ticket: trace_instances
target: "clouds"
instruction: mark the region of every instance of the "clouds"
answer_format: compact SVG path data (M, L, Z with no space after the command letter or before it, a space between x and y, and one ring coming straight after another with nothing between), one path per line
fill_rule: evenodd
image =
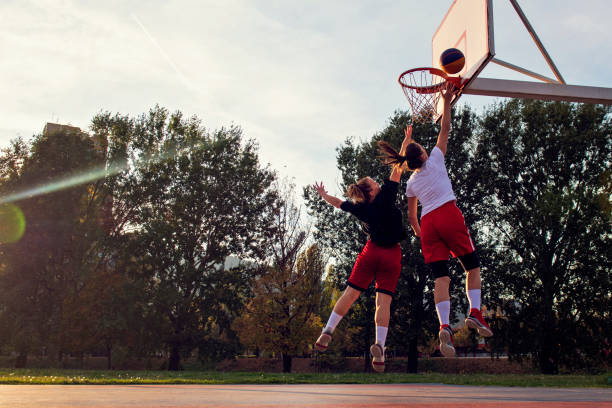
M233 124L242 126L246 137L258 140L262 160L296 181L299 187L315 179L336 185L335 150L349 135L363 140L385 127L387 119L396 109L408 109L396 79L404 69L430 64L431 36L452 1L446 0L393 2L327 1L289 2L277 0L226 0L134 1L48 0L44 1L7 1L0 3L1 97L5 103L0 113L0 146L18 134L27 137L42 130L45 122L55 120L87 128L90 120L99 110L138 115L156 104L202 118L204 126L212 129ZM609 71L592 65L612 63L609 48L610 28L604 20L611 6L599 0L595 7L577 9L574 1L550 1L521 5L569 83L595 84L588 81L590 77L611 86ZM537 71L547 69L507 1L494 0L498 57ZM595 59L583 60L585 54L600 50ZM525 37L518 47L517 34ZM493 71L495 77L503 74L503 70Z

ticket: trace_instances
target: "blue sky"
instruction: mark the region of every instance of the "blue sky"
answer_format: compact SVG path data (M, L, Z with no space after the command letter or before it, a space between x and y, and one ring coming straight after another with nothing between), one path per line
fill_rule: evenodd
M364 141L386 126L388 117L397 109L409 109L397 81L398 74L409 68L431 64L431 38L452 0L356 1L266 1L262 0L186 1L148 1L4 0L0 5L0 93L3 103L0 112L0 147L16 136L27 138L41 132L46 122L68 123L86 130L92 117L101 110L138 116L157 104L190 115L197 115L210 130L233 124L243 127L245 136L259 141L261 160L300 186L322 179L332 194L340 195L334 150L348 137ZM612 3L602 0L519 0L520 4L568 84L612 87L612 26L609 22ZM493 0L496 57L553 78L553 75L507 0ZM499 67L488 66L482 77L532 80ZM495 102L495 98L464 96L461 100L478 110Z

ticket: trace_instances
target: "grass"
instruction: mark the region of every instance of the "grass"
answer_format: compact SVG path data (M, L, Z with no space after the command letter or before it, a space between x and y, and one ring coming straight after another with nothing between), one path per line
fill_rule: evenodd
M433 383L463 385L490 386L549 387L571 388L578 387L612 387L612 372L598 375L552 375L484 374L455 374L433 373L414 374L396 373L377 374L371 373L291 373L235 372L189 371L172 372L166 371L114 371L35 369L0 369L0 384L367 384L378 383L382 384L403 383Z

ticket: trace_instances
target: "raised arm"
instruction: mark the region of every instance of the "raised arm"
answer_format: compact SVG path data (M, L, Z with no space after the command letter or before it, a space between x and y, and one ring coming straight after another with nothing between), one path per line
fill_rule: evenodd
M444 104L441 122L441 128L438 137L436 146L439 148L444 155L446 154L448 138L449 133L450 129L450 118L451 120L450 107L453 93L448 91L442 92L442 96Z
M408 125L404 130L405 137L403 141L400 149L399 154L403 156L405 153L407 146L411 143L412 126ZM389 179L395 182L399 182L401 177L402 171L400 166L392 166L391 174Z
M336 197L329 195L325 189L323 184L321 181L318 185L315 181L314 186L314 187L319 195L327 202L333 206L339 209L343 201L340 199Z
M421 230L417 215L417 211L418 197L407 197L408 211L408 215L410 224L415 234L415 236L420 237L421 235Z

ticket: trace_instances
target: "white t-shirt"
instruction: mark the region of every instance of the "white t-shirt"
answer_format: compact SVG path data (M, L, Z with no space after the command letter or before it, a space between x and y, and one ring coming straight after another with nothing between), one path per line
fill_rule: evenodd
M406 188L406 197L417 197L422 206L421 217L435 209L452 200L456 200L446 168L442 151L437 146L434 147L429 156L419 171L414 172L408 180Z

